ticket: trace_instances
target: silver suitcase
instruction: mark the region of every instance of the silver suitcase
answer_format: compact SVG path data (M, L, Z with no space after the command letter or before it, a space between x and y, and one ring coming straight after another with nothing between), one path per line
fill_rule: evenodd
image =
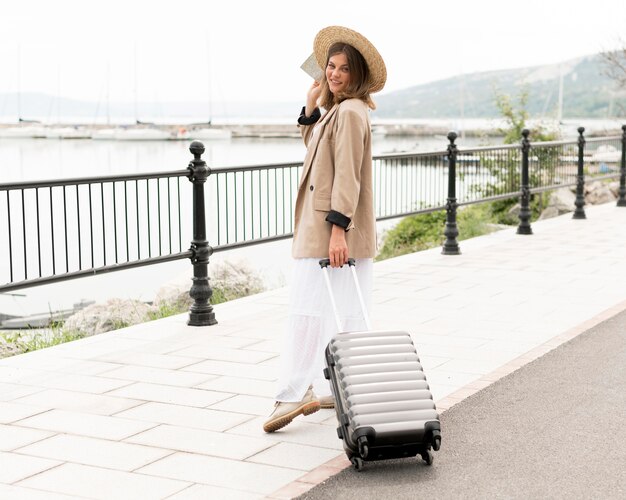
M356 470L362 470L363 462L420 455L429 466L433 461L432 450L439 450L441 442L441 430L439 418L428 383L414 345L409 334L403 331L371 331L369 320L358 283L353 259L348 260L368 331L338 333L332 338L325 351L326 367L323 374L331 383L339 425L337 429L338 437L343 440L344 449ZM327 271L330 261L322 258L320 265L324 273L339 332L342 328Z

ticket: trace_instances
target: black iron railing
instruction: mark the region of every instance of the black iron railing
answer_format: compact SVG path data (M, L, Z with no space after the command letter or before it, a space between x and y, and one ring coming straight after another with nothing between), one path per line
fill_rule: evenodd
M293 232L293 210L302 166L301 162L210 169L202 159L205 146L195 141L189 148L194 157L186 170L145 174L0 184L0 267L0 292L141 266L189 258L194 266L194 276L190 294L194 299L190 314L190 325L215 324L207 268L210 255L214 252L289 238ZM458 206L520 196L521 205L519 234L531 234L529 203L531 194L567 186L577 186L575 218L584 218L583 186L586 178L601 180L620 177L618 206L626 206L626 124L620 136L584 139L582 126L577 140L534 143L526 130L520 144L466 149L457 148L455 133L450 132L447 149L434 152L379 155L373 158L373 170L376 216L379 221L443 209L447 212L443 254L460 254L457 238L456 215Z

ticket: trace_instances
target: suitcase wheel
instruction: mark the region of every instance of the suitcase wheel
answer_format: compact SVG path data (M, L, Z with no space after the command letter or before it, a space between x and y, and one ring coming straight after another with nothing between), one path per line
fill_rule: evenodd
M324 376L326 380L330 380L330 375L328 369L329 368L324 368L323 371Z
M434 456L430 450L427 450L423 452L422 451L421 456L422 458L428 466L432 465L434 460Z
M356 471L361 471L363 468L364 464L363 460L359 457L352 457L350 460L353 466Z
M441 436L439 432L435 431L432 442L432 446L434 451L438 451L440 449L441 443Z

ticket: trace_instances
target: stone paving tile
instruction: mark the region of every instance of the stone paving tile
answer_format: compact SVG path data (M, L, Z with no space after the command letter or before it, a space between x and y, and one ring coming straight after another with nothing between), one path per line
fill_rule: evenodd
M245 491L255 493L267 495L284 485L300 477L304 473L300 471L265 465L186 453L178 453L136 471L144 474L175 479L225 488L231 488L235 485Z
M267 352L275 354L279 353L282 349L282 341L279 339L273 339L255 343L246 347L246 350L250 350L257 351Z
M85 498L83 497L71 496L33 489L11 485L0 484L0 498L10 500L75 500L78 498Z
M313 446L308 446L290 443L279 443L274 446L247 459L246 461L306 471L310 471L337 456L337 451Z
M161 499L178 492L188 487L190 483L161 477L146 476L141 474L118 471L75 464L64 464L60 466L19 482L17 485L58 493L105 500L114 499L118 500L126 499L130 500L145 499Z
M199 389L187 388L139 382L111 392L110 395L134 399L135 400L159 402L197 407L205 407L230 397L231 395L226 393Z
M38 369L33 369L20 366L6 366L0 365L0 382L10 384L17 384L38 386L39 382L50 376L50 373L46 371Z
M116 417L138 420L156 423L176 425L190 428L203 429L213 431L222 432L253 418L252 416L229 412L160 403L153 403L149 402L126 411L116 414Z
M81 339L73 342L70 344L78 343L74 345L62 344L55 346L63 357L82 359L99 358L104 358L108 355L113 357L116 353L134 350L141 351L146 342L141 340L121 338L117 338L113 341L107 341L106 337L98 338L102 336L95 336L85 339ZM94 342L83 342L94 338Z
M105 395L95 395L70 391L66 391L53 389L49 389L17 399L16 398L15 403L37 406L41 408L66 410L104 415L109 415L141 404L141 401Z
M337 437L335 430L326 425L311 422L306 416L299 416L290 424L286 427L276 432L268 434L263 432L262 427L265 418L258 417L233 428L226 432L226 434L254 437L264 440L269 448L273 442L282 442L327 448L334 450L342 450L342 443Z
M443 372L447 372L468 374L483 375L491 372L500 366L515 358L515 355L510 355L508 358L484 360L478 361L463 359L453 359L437 367Z
M212 486L194 484L194 485L168 498L168 500L206 500L210 499L221 500L263 500L266 496L262 494L258 494L246 492L229 488L224 488Z
M40 458L26 456L15 453L0 452L0 483L10 484L26 478L48 469L58 466L61 462Z
M115 363L123 365L143 366L176 370L203 360L199 357L183 357L178 355L149 353L137 351L123 351L100 356L96 360Z
M99 375L121 366L117 364L104 362L88 360L89 361L80 361L61 358L50 358L51 363L46 363L38 364L39 368L50 371L55 372L73 374L90 375L94 376Z
M277 374L275 368L265 362L253 365L249 364L226 361L214 360L206 360L183 368L181 371L186 372L197 372L215 375L234 376L250 379L254 379L271 381L276 380Z
M42 391L42 388L31 386L14 384L0 383L0 401L10 401L29 395Z
M207 455L238 460L242 460L269 447L273 443L255 437L243 436L232 436L225 433L215 432L199 429L192 429L164 424L147 431L128 438L126 442Z
M429 372L437 368L450 361L452 359L449 358L438 356L429 355L418 352L419 357L422 365L425 371Z
M198 388L216 391L220 391L235 394L239 394L257 396L272 398L276 393L276 383L272 381L255 380L244 378L240 378L229 376L220 376L207 382L197 385Z
M213 405L209 408L213 409L249 415L269 415L273 409L274 403L274 398L241 395L237 395Z
M132 471L174 453L170 450L81 436L63 435L57 435L13 451L20 454L53 459L61 461L125 471Z
M11 425L0 425L0 451L10 451L15 449L38 441L44 439L53 435L53 433L39 430L22 428Z
M119 440L154 427L157 424L121 418L60 410L51 410L16 422L14 426L37 429L115 440Z
M139 366L132 366L128 365L108 371L103 375L111 379L117 379L131 381L152 383L166 385L185 387L191 387L199 385L216 377L215 375L193 373L180 370L172 370Z
M191 348L183 349L174 353L178 356L189 356L193 355L204 359L208 359L241 363L254 364L275 357L277 353L269 353L257 351L234 349L215 347L202 345L198 345Z
M460 387L470 383L480 377L481 373L478 373L447 370L445 368L446 365L444 365L439 369L427 371L426 376L432 390L434 390L440 385Z
M31 406L4 402L0 402L0 424L6 424L14 422L33 415L47 411L45 408L39 408Z
M186 349L191 351L197 346L201 346L204 348L213 347L217 348L240 349L258 342L258 339L243 338L232 336L226 336L211 332L211 336L208 336L205 332L203 336L183 337L175 342L168 341L158 342L152 342L141 351L144 352L162 354L173 354Z
M62 375L47 373L47 377L38 383L41 387L88 393L95 394L102 394L128 385L131 382L111 379L100 376L88 376L77 374L64 374Z

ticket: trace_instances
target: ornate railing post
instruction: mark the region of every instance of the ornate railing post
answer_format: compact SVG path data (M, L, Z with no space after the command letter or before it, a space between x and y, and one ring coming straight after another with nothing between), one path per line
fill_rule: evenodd
M621 127L623 132L622 137L622 149L621 156L620 177L619 198L618 196L617 207L626 207L626 124Z
M208 268L209 258L212 253L212 249L207 241L206 228L204 188L207 178L210 174L210 170L200 156L206 151L204 145L198 141L193 141L189 149L194 156L188 167L189 173L188 177L193 184L193 238L190 249L192 253L191 259L194 275L192 279L193 283L189 293L194 301L190 308L188 325L195 326L204 326L213 325L217 323L210 301L213 292L210 286L208 276Z
M527 129L523 129L522 132L521 149L522 153L521 174L520 208L519 217L520 222L517 229L517 234L528 235L533 234L530 222L531 213L530 208L529 163L530 142L528 138L530 131Z
M456 169L457 147L454 142L458 135L452 130L447 136L450 142L447 149L448 161L448 196L446 206L446 224L444 232L446 239L443 245L442 254L447 255L460 255L460 251L457 239L459 233L456 220L458 206L456 196Z
M584 209L585 202L584 195L584 154L585 140L583 135L585 128L580 126L577 130L579 134L578 143L578 166L577 175L576 196L575 205L576 207L573 215L573 219L586 219L586 215Z

